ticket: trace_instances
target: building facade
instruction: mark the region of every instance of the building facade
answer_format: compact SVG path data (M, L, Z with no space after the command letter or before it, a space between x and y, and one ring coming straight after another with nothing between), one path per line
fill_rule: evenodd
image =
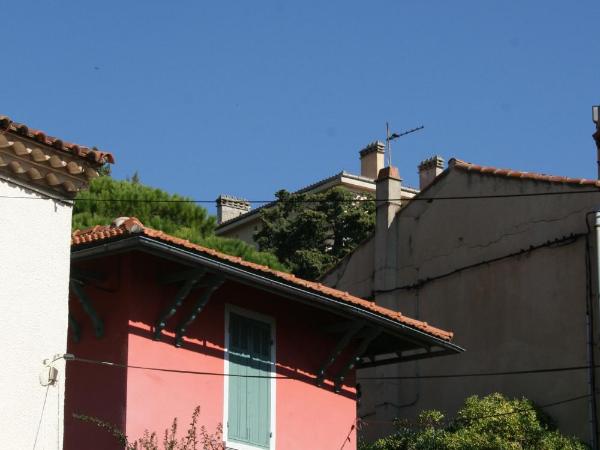
M177 416L182 430L195 407L200 407L199 423L212 433L222 426L226 448L241 450L256 449L348 448L356 448L356 409L357 393L355 368L362 365L380 366L404 352L412 355L427 353L427 348L453 354L462 350L451 342L452 334L336 290L208 249L143 226L136 218L120 218L111 227L98 227L74 233L72 259L71 334L68 352L74 355L67 368L65 449L118 449L120 444L106 431L73 417L77 413L109 422L135 440L147 430L161 434Z
M5 366L0 393L2 400L0 418L3 440L3 448L20 450L36 444L38 448L62 448L62 431L65 372L63 359L51 362L54 357L65 353L67 342L68 293L72 199L76 192L86 187L90 179L96 176L98 167L106 162L112 162L112 155L66 143L14 122L3 115L0 119L0 247L3 251L0 266L0 281L4 323L0 331Z
M365 391L359 414L367 424L366 435L371 438L389 433L393 417L413 418L422 410L436 408L453 415L466 397L497 392L516 397L525 396L540 405L550 404L545 411L554 418L562 431L593 443L597 417L593 393L597 372L586 368L598 360L597 242L594 217L600 203L600 182L478 166L452 159L448 168L440 174L405 207L383 202L378 205L376 233L321 280L325 284L374 301L379 305L406 312L417 318L454 330L459 340L469 351L453 358L450 372L444 358L415 362L408 365L376 369L371 373L402 375L468 374L541 370L541 372L492 376L408 380L398 385L382 384ZM394 198L401 182L397 172L380 173L377 198ZM580 369L554 372L545 370L576 366Z
M368 145L359 152L361 165L360 176L344 171L314 183L295 192L299 194L314 194L327 191L334 188L341 188L360 195L375 195L375 180L380 169L384 168L384 151L385 147L383 143L376 141ZM217 226L215 233L220 236L238 239L255 246L254 236L261 228L260 210L273 206L273 202L252 210L249 202L245 199L222 194L216 199L217 209ZM405 186L401 190L402 198L407 201L419 192L418 189Z

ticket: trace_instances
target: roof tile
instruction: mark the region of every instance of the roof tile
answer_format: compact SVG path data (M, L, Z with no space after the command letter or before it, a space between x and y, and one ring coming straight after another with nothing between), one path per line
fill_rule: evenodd
M99 150L95 147L91 148L82 146L64 141L58 138L46 135L43 131L30 128L28 126L14 122L8 116L0 116L0 135L7 132L13 132L19 135L33 140L79 157L85 158L94 163L100 165L107 163L114 164L114 158L111 153Z
M595 180L580 178L575 178L549 175L531 172L517 171L509 169L505 169L478 165L453 158L449 161L449 166L469 172L478 172L483 174L528 180L539 181L553 183L575 185L585 185L589 186L600 187L600 180Z
M265 266L243 260L242 258L224 254L213 249L208 248L145 226L136 217L119 218L110 226L96 226L82 230L75 230L72 235L72 248L108 239L128 236L134 234L140 234L164 242L188 249L200 254L209 255L217 259L238 265L279 279L293 285L300 286L317 293L358 306L360 308L390 319L401 324L431 335L443 340L450 341L454 333L431 326L424 322L407 317L398 312L380 306L371 301L366 300L321 284L299 278L292 274L278 271Z

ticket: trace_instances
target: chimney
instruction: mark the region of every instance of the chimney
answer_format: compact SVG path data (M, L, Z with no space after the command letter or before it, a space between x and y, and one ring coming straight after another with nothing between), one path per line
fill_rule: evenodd
M251 207L250 203L245 199L238 198L231 196L222 194L216 199L217 213L217 225L226 222L250 211Z
M374 263L374 287L376 291L386 289L394 285L396 272L393 258L396 257L397 249L396 234L390 231L393 221L401 206L401 180L397 167L390 166L380 170L376 181L376 215Z
M373 179L377 178L380 170L384 167L385 144L379 141L375 141L367 145L365 148L360 151L361 169L361 176Z
M420 190L424 189L432 183L437 176L443 172L444 168L444 159L440 156L436 155L432 157L421 162L418 167L419 179L419 186Z

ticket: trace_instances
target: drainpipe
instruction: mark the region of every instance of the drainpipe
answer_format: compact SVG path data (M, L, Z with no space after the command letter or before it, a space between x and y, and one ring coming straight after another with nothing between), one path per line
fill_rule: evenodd
M588 379L590 399L589 403L590 415L590 422L591 442L593 450L598 450L598 421L597 412L596 391L594 345L594 302L599 312L600 310L600 211L594 214L594 244L593 255L589 237L587 238L588 268L588 283L586 325L587 329L588 347L587 355L588 371ZM594 279L592 283L591 274L591 270L595 270ZM593 265L591 260L593 257Z

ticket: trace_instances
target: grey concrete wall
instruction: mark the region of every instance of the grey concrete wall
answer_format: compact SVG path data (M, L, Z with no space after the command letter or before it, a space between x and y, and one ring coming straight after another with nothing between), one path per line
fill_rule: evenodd
M586 294L585 239L580 238L463 270L469 266L501 257L572 234L587 233L585 214L595 209L599 197L595 194L583 194L473 200L440 200L429 203L414 201L401 210L389 231L390 241L398 244L388 246L385 255L358 251L322 281L364 297L373 296L377 302L455 333L455 342L468 350L463 354L374 369L369 372L384 375L510 371L586 364ZM439 408L452 414L468 395L501 392L510 396L524 396L542 404L587 394L587 371L546 374L456 379L364 383L364 397L359 413L367 422L365 436L372 437L391 431L393 417L415 417L422 409ZM467 173L452 169L422 194L427 197L557 192L587 189L543 182L518 180ZM547 409L564 432L589 439L588 402L584 399ZM381 286L374 286L369 275L379 268L387 273ZM395 289L420 282L420 288Z

